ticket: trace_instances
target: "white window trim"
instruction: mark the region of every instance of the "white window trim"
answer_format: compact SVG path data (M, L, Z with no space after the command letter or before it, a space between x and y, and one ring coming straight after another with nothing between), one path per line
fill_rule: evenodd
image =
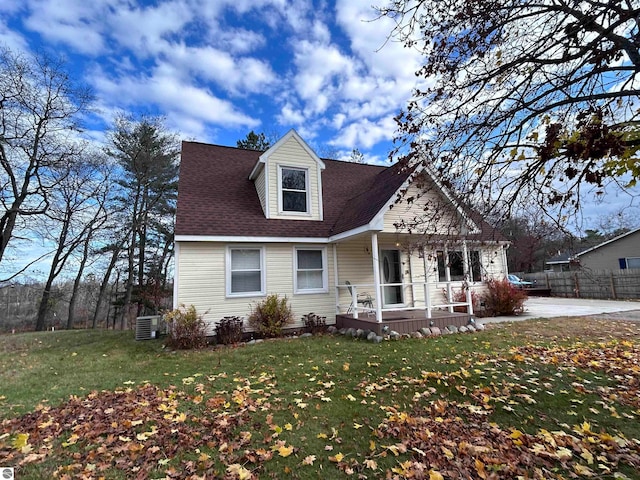
M311 294L328 293L328 276L327 253L326 247L318 246L320 247L306 246L302 245L293 247L293 276L294 294ZM297 253L299 249L305 251L310 250L321 251L322 255L322 264L323 268L322 273L323 288L307 289L299 289L297 280L298 276L298 257Z
M636 260L640 259L640 257L635 257L635 256L633 257L625 257L626 268L629 269L635 269L639 267L629 267L629 260Z
M226 249L225 274L226 297L231 298L254 297L266 296L266 274L265 247L263 246L247 245L229 245ZM231 268L232 258L231 254L232 250L259 250L260 252L261 289L259 292L241 292L235 293L230 290L232 285L231 278L232 271Z
M304 167L299 167L283 165L278 165L277 172L277 183L278 205L278 213L281 215L304 216L311 216L311 203L309 169ZM282 169L299 170L305 172L305 178L306 200L307 209L305 212L285 211L283 208Z
M482 269L484 265L483 251L480 249L470 249L466 252L468 256L467 261L469 279L450 280L450 283L457 285L467 283L475 284L486 283L485 275L482 274ZM455 249L451 250L446 250L435 250L436 264L436 271L438 279L438 283L446 283L447 274L446 273L449 256L452 253L459 252L462 257L463 252L462 249L458 250ZM479 279L474 278L472 268L470 264L471 262L471 254L474 250L478 252L479 262L481 270ZM441 274L437 259L437 254L439 251L443 251L445 258L445 271L442 272L444 279L440 279Z

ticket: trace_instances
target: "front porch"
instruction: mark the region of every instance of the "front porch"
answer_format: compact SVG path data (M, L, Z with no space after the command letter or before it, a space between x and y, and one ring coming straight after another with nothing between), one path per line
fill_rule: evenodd
M431 311L431 318L426 318L426 310L388 310L382 312L382 317L381 321L376 320L375 316L370 316L361 313L357 318L350 314L340 313L336 315L336 326L338 329L343 328L351 328L374 331L377 335L382 335L391 331L395 331L401 334L416 332L421 328L437 327L442 330L449 325L454 325L458 327L469 324L469 321L472 315L465 313L460 313L444 311Z

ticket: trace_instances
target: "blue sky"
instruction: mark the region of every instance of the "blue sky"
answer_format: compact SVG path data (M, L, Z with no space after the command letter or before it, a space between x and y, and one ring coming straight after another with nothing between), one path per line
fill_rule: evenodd
M367 161L385 162L395 130L393 118L405 104L417 82L414 73L421 59L414 51L386 39L392 27L388 19L372 20L377 16L370 0L311 1L307 0L163 0L152 3L121 0L25 0L0 2L0 42L17 51L44 51L65 56L73 75L90 86L96 95L98 115L90 124L90 134L98 139L117 111L138 112L166 115L168 127L187 139L233 146L252 129L274 137L294 128L321 154L345 159L355 147L365 154Z

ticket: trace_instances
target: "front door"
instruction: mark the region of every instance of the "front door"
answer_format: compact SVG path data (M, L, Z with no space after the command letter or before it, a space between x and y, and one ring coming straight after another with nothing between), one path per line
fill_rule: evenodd
M402 273L399 250L381 250L381 263L382 283L385 284L383 288L384 293L383 298L385 307L403 305ZM387 284L398 284L396 285L386 285Z

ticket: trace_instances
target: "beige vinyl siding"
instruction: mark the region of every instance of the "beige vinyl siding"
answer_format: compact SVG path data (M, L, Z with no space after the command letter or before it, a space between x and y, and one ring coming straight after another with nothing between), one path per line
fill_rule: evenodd
M370 237L365 235L350 241L342 242L337 245L338 271L338 283L343 286L347 280L353 285L363 285L355 289L359 293L368 293L374 300L375 307L375 294L373 270L373 262L371 252L371 241ZM347 288L339 288L339 303L342 311L346 311L351 302L350 296Z
M292 136L274 152L268 157L269 193L269 210L270 218L305 220L321 220L319 182L320 168L317 162L309 154L297 140ZM309 195L310 215L300 214L296 215L280 214L278 207L278 179L279 171L278 166L283 167L307 168Z
M585 268L596 270L618 270L620 267L619 258L635 258L640 257L640 232L636 232L595 249L578 257L581 265Z
M327 264L328 292L316 294L294 294L293 285L293 265L294 245L286 243L270 244L245 244L237 245L214 242L181 242L179 250L178 282L178 304L193 305L209 325L209 333L212 334L215 323L225 316L247 317L251 310L251 306L265 297L226 297L225 268L227 246L254 248L265 248L266 287L267 294L286 295L294 312L295 322L291 327L299 327L303 325L301 319L303 315L312 312L327 317L327 324L335 323L335 292L333 280L333 249L327 245Z
M266 207L267 207L266 190L266 184L265 173L266 169L263 167L254 182L256 189L257 193L259 197L263 212L266 216L267 212Z
M451 204L443 195L435 191L425 191L412 184L408 189L407 193L384 214L383 225L383 232L387 233L402 232L408 233L407 227L396 227L404 221L406 225L412 225L412 233L425 234L447 234L456 235L460 233L460 217Z

